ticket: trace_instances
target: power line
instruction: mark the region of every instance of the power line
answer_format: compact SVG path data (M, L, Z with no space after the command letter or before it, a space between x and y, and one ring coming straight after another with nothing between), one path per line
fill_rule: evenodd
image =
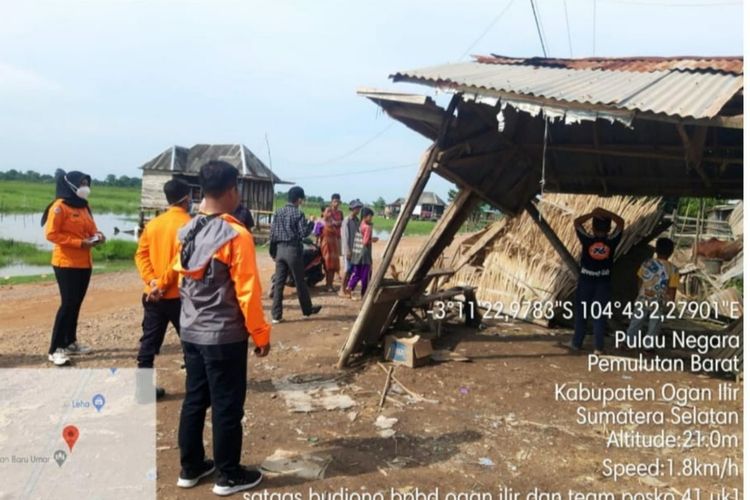
M395 121L393 121L386 126L386 127L379 131L369 138L355 147L340 155L328 159L324 161L311 163L307 163L307 165L314 166L319 166L337 162L350 156L364 148L386 133L395 123Z
M597 0L592 0L593 6L593 10L592 43L592 55L596 57L596 13L597 9L596 8Z
M386 167L382 167L373 169L357 171L352 172L352 171L334 173L330 173L299 177L293 176L297 179L303 179L326 178L342 176L350 176L371 173L393 170L406 168L416 166L413 162L411 163L398 165Z
M536 0L534 0L539 20L539 26L541 30L543 41L544 39L544 45L549 53L550 50L550 45L547 38L543 20L544 18L543 13L541 9L541 3Z
M572 42L570 26L569 22L567 4L567 0L563 0L566 27L567 31L568 44L569 48L569 54L572 59L573 56Z
M502 10L488 25L484 30L466 49L462 54L458 60L462 60L487 34L494 26L506 13L513 4L515 0L509 0L508 2Z
M733 6L742 5L742 1L736 1L736 0L709 2L705 1L693 2L674 2L676 3L662 1L630 0L600 0L606 3L616 3L628 5L662 6L669 7L706 7Z
M532 10L540 43L542 47L543 56L548 57L546 48L542 34L535 4L534 0L530 0Z

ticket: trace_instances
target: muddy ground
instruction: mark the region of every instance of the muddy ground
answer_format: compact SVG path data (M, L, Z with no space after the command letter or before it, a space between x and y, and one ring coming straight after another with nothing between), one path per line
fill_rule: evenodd
M624 462L650 462L659 457L679 463L689 456L705 462L718 462L730 456L742 467L741 448L706 448L653 450L607 449L604 427L576 425L575 403L554 401L554 382L584 382L604 386L658 386L669 381L678 386L716 388L721 380L698 374L588 373L585 356L570 355L556 344L569 339L568 330L550 330L527 324L499 323L477 332L457 325L446 328L438 344L470 358L472 362L450 362L413 369L397 367L394 375L410 390L436 402L415 401L407 395L392 392L381 413L377 408L386 373L373 360L346 372L336 370L337 356L361 304L317 291L313 300L325 307L315 319L302 319L293 292L287 289L285 323L273 327L271 354L260 360L250 355L243 462L255 466L278 449L301 453L311 452L333 457L323 479L311 480L287 476L267 477L262 486L270 492L338 492L342 487L356 493L424 490L440 486L442 492L497 492L502 486L523 492L536 488L548 491L602 491L683 491L689 487L700 487L707 491L719 491L722 486L742 488L742 477L663 477L658 480L623 479L615 482L603 476L602 460L607 457ZM141 320L140 281L134 271L94 276L81 315L78 339L96 348L96 353L76 359L76 367L134 367ZM0 367L37 367L53 369L47 362L45 354L58 297L55 283L0 287ZM174 485L178 473L177 424L184 387L180 345L175 334L170 332L157 363L159 382L170 395L157 406L158 497L165 499L211 498L210 481L190 490L180 490ZM351 409L292 414L274 383L292 374L308 379L334 379L357 404ZM374 423L379 414L398 419L393 437L381 437ZM697 403L697 407L742 411L742 401ZM265 253L259 254L259 265L264 278L270 278L273 263ZM741 425L712 427L739 437L741 444ZM422 240L408 237L403 250L416 248ZM634 403L639 408L665 408L665 403ZM657 432L661 426L642 426L643 432ZM665 425L665 429L684 431L686 426ZM270 301L263 299L269 317Z

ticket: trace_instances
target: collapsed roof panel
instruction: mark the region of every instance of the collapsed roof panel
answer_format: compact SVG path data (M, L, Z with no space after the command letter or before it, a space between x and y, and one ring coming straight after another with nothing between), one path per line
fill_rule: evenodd
M716 117L721 109L744 87L742 73L720 71L727 66L734 68L742 58L733 58L731 66L721 59L716 71L707 71L711 60L675 59L652 66L665 69L645 71L632 60L598 59L599 64L575 64L576 60L527 59L509 62L507 58L488 62L486 57L475 62L448 64L398 72L392 75L393 80L422 84L438 88L498 98L528 100L544 104L575 108L599 107L603 109L623 110L634 113L661 115L684 119L708 119ZM685 69L697 65L701 70Z

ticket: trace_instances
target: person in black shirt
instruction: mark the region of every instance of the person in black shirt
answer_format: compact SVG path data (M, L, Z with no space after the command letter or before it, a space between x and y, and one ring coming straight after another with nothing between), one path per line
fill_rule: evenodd
M295 186L288 191L288 203L276 211L271 224L270 239L271 256L275 259L276 266L272 289L273 296L272 313L272 323L276 324L282 322L283 308L283 293L288 274L292 274L301 308L304 316L308 317L318 313L321 309L320 305L313 306L310 297L304 274L303 255L303 239L307 238L312 231L314 223L307 220L304 214L299 208L305 197L304 191L301 187Z
M251 212L244 204L240 203L232 214L236 219L246 227L250 232L254 227L254 220L253 216Z
M592 317L595 342L595 354L602 354L604 347L604 336L608 317L603 312L611 297L611 275L615 251L622 237L624 222L621 217L602 208L596 208L590 213L578 217L574 222L575 230L582 247L580 263L580 275L577 286L575 301L575 333L570 345L573 350L580 350L586 333L587 319ZM586 230L584 225L590 218L592 222L593 235ZM614 231L610 234L612 222L616 223ZM596 307L591 307L596 302Z

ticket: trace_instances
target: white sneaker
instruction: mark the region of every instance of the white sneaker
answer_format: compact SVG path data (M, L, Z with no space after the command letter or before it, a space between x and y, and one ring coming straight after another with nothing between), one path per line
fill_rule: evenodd
M48 360L56 366L64 366L70 363L70 359L63 348L59 348L52 354L48 354Z
M281 319L272 319L272 324L279 324L283 322L283 319L279 318Z
M65 353L69 355L75 355L90 354L92 351L92 349L84 344L79 343L77 342L73 342L65 348Z

